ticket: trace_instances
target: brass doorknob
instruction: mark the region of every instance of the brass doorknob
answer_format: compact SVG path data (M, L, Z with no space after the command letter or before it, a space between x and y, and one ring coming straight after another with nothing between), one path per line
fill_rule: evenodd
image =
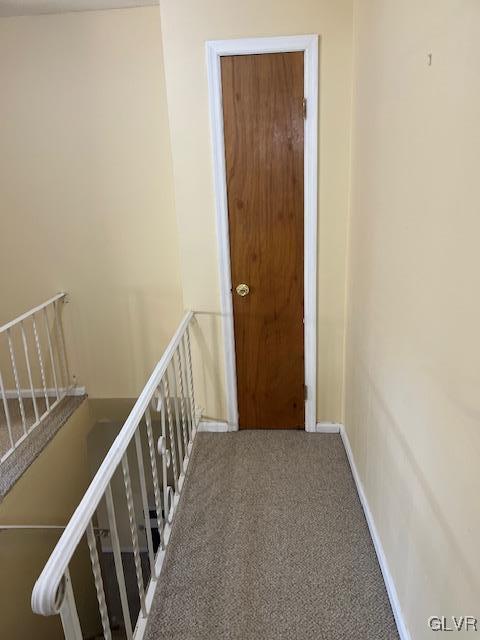
M244 283L240 283L236 288L236 292L238 295L243 297L248 295L250 291L249 286Z

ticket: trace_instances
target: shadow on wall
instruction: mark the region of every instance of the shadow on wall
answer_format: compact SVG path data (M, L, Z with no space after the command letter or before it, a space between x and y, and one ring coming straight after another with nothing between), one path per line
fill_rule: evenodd
M161 289L149 291L135 290L126 290L122 293L124 297L126 330L128 331L129 338L127 347L128 351L128 361L131 366L123 373L128 376L128 388L136 391L136 396L140 393L152 371L162 355L164 350L184 315L179 303L178 291ZM169 309L169 313L165 314L165 309Z
M202 413L205 417L216 420L227 420L223 339L222 320L222 313L206 312L196 312L195 317L196 321L193 325L192 336L192 349L193 371L197 396L195 399L196 405L202 409Z
M405 616L422 621L436 612L428 610L429 602L422 594L430 594L430 582L456 584L455 599L462 611L475 606L475 595L480 587L472 559L467 556L464 546L458 541L453 527L441 506L400 426L383 400L381 393L360 353L356 352L349 360L347 387L350 400L346 409L346 422L348 434L374 519L378 528ZM409 579L412 572L422 577L413 591ZM445 603L440 603L442 614L457 615L455 611L445 610ZM393 511L390 505L398 505Z

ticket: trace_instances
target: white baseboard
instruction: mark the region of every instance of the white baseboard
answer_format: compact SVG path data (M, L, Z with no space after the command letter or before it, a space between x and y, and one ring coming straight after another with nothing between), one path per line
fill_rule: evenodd
M345 449L357 490L366 519L377 556L396 623L399 635L401 640L411 640L404 618L401 608L396 589L376 526L356 467L347 432L344 425L338 425L343 444Z
M341 427L342 426L338 423L322 422L316 424L315 432L318 433L340 433Z
M202 420L199 422L198 431L201 432L227 432L231 431L227 422L206 420Z
M76 386L67 390L66 395L69 396L82 396L86 394L86 390L85 386ZM16 389L5 389L5 397L8 399L16 399L18 396ZM31 389L24 389L20 389L20 394L22 398L31 398L32 396ZM35 397L40 398L45 397L44 389L34 388L34 393ZM46 391L48 397L56 397L56 392L55 388L47 388ZM58 388L61 394L65 393L65 388Z
M206 419L200 421L198 430L201 432L223 432L236 431L236 429L231 429L226 421L215 421ZM342 425L336 423L322 422L316 424L315 429L308 429L309 432L318 433L340 433Z
M81 396L86 395L86 387L84 386L76 386L68 391L67 394L69 396Z

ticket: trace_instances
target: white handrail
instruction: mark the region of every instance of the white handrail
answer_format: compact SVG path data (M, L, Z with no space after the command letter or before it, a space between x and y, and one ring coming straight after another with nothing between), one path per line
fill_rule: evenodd
M140 422L145 414L183 336L193 316L193 312L186 313L177 330L141 393L119 434L116 438L52 553L34 587L31 601L33 612L43 615L53 615L59 613L59 604L56 600L57 592L63 579L67 572L69 563L97 508L108 487L114 473L120 464Z
M0 333L4 332L18 324L47 307L51 304L67 296L67 292L60 292L45 302L30 310L21 315L9 322L0 327Z

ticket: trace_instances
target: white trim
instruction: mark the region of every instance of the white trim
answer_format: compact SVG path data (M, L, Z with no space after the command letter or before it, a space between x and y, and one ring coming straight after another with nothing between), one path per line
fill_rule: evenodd
M77 386L67 389L62 387L58 389L60 396L64 395L69 396L81 396L86 395L86 390L85 386ZM5 397L8 399L18 399L18 394L15 389L5 389ZM32 394L30 389L20 389L20 394L22 398L31 398ZM36 398L40 398L45 397L45 390L38 388L34 388L34 394ZM46 391L48 397L56 397L57 393L55 388L47 388Z
M318 135L318 35L297 36L209 41L206 45L207 71L213 157L214 186L217 223L217 235L219 255L219 271L223 325L228 423L232 431L238 429L238 414L231 274L229 242L227 197L220 60L221 56L300 51L304 51L304 94L307 101L307 116L305 120L304 191L304 341L305 383L307 387L307 398L305 402L305 430L316 432L316 361L317 339L316 333L317 319L317 193L318 171L317 163Z
M87 394L85 386L76 386L67 391L67 396L82 396Z
M233 430L229 426L228 422L222 421L218 421L202 420L199 422L198 431L201 432L228 432Z
M316 433L334 433L332 434L340 433L341 427L342 426L338 423L322 422L316 424Z
M394 581L390 571L381 540L376 527L361 480L356 467L347 432L344 425L340 425L340 433L356 486L374 546L385 584L399 634L401 640L412 640L406 625Z
M228 422L232 428L238 429L237 385L236 376L235 350L233 320L233 308L231 292L231 268L230 263L226 177L224 149L224 138L221 85L220 55L213 43L206 42L208 86L213 156L214 184L215 200L217 219L217 237L219 256L219 270L221 293L222 320L225 360L225 376Z

